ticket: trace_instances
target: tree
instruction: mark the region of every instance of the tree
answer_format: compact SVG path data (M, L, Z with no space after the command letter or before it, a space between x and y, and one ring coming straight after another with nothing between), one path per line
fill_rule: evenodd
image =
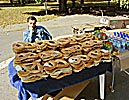
M59 0L59 12L62 13L66 13L67 11L67 0Z
M72 0L72 7L75 7L75 0Z
M11 5L13 5L13 0L10 0Z
M80 4L84 4L84 0L81 0Z

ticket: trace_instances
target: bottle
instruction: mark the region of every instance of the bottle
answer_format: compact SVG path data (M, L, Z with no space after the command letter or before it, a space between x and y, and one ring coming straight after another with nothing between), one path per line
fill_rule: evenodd
M120 37L122 33L123 32L117 32L117 37Z
M126 50L129 50L129 40L126 40L126 42L125 46Z
M114 32L114 36L117 37L117 32Z
M129 40L129 34L127 32L126 35L126 39Z
M126 41L127 37L126 33L123 33L123 39L124 37Z
M121 40L121 52L124 52L125 51L126 39L123 37Z
M119 33L118 37L123 38L123 32L119 32Z
M112 37L112 42L114 47L117 48L117 40L118 42L117 37Z
M117 41L117 45L118 51L122 52L121 51L121 40L120 37Z
M113 44L113 37L114 36L110 35L108 37L109 42L112 42Z

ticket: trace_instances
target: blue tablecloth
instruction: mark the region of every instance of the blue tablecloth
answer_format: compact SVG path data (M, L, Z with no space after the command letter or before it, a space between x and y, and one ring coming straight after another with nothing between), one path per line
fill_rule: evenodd
M104 73L109 70L110 72L112 68L112 63L107 62L101 63L97 66L95 66L91 68L86 68L79 72L73 73L72 75L66 76L60 79L56 79L48 77L47 79L43 79L35 82L27 83L23 83L20 79L17 74L17 72L13 66L13 60L9 63L8 68L8 77L9 75L11 85L18 89L18 99L21 100L28 100L28 99L30 96L34 98L38 98L42 96L47 93L50 93L55 91L75 84L86 80L99 75Z

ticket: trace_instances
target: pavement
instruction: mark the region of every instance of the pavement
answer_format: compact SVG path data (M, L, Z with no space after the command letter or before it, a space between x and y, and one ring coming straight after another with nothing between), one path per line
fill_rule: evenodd
M27 25L27 23L23 23L25 24L17 24L5 27L5 28L0 27L1 32L0 33L0 80L1 78L0 85L0 100L17 100L17 90L10 85L8 75L8 71L7 66L9 62L13 59L14 55L14 54L12 51L12 44L17 41L22 41L22 34L25 29L26 29ZM61 16L57 18L47 21L43 22L39 22L38 25L42 25L46 27L48 30L53 36L54 37L65 35L73 34L71 26L75 25L88 24L99 23L100 17L101 16L95 16L83 14L84 15L77 15ZM119 68L116 68L115 71L115 88L114 86L115 91L116 92L112 93L109 87L110 87L112 79L111 74L112 73L107 73L106 76L106 89L105 100L129 100L129 94L127 91L129 88L129 76L122 71L121 72ZM76 99L77 100L82 100L80 99L89 100L93 100L97 98L99 98L98 83L98 77L97 77L90 79L90 83L81 93Z

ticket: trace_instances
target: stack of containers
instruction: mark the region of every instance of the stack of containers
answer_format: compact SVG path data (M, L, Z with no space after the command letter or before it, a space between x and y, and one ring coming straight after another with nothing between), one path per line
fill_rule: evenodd
M125 50L129 50L129 33L125 31L115 31L111 30L113 31L107 32L106 33L109 38L109 42L113 42L112 43L115 48L116 49L121 52L124 52Z

